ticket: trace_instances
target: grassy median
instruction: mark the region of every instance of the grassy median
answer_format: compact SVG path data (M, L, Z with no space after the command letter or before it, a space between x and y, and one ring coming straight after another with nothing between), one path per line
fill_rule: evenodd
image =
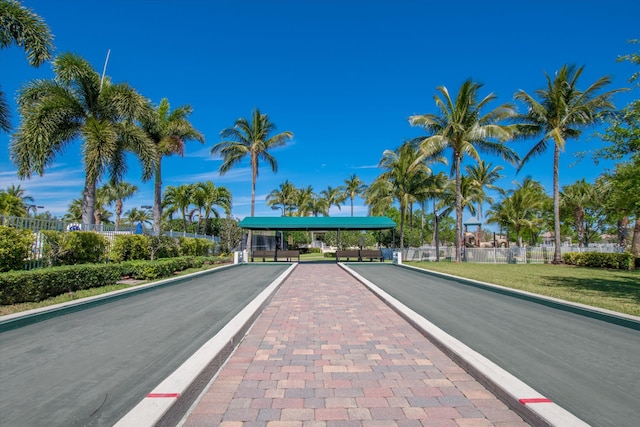
M596 269L563 265L541 264L523 264L517 265L499 264L452 263L450 262L405 262L405 264L430 270L468 278L547 296L607 309L640 317L640 270L629 271Z

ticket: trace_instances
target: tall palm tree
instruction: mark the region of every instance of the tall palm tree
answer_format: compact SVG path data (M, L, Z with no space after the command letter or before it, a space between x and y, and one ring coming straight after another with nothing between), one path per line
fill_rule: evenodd
M400 207L400 248L404 248L404 222L407 210L412 200L415 200L415 195L419 193L426 177L431 174L431 171L424 161L425 157L423 153L414 145L412 141L407 141L395 150L385 150L378 166L385 171L377 179L390 182L394 198L398 200Z
M192 184L183 184L177 187L173 186L167 186L164 194L163 203L163 207L167 209L168 214L178 211L181 213L183 221L184 231L185 233L187 230L187 221L189 208L194 202L195 193L196 187Z
M222 208L227 216L231 214L232 204L232 195L228 188L221 186L217 186L211 181L206 181L195 184L195 191L194 198L195 202L203 211L200 219L203 223L203 234L206 234L206 229L209 218L213 215L216 219L220 217L220 213L217 208Z
M296 197L297 215L301 217L308 216L313 212L314 199L316 198L311 185L306 187L298 188L296 192Z
M279 188L273 190L266 196L266 204L274 209L282 208L282 216L291 216L296 207L298 189L287 179L284 183L280 184Z
M325 215L329 217L329 212L332 206L336 206L341 211L341 204L345 202L344 187L342 186L334 187L330 186L326 186L328 187L320 192L320 196L325 199L326 203L326 208Z
M419 138L422 150L428 154L441 153L447 149L452 149L452 174L455 178L456 186L456 261L461 261L461 248L463 240L462 219L461 166L464 157L468 156L476 161L480 160L479 151L497 155L510 162L516 162L518 158L517 154L502 143L514 137L514 131L512 127L499 123L514 116L515 112L511 105L503 104L484 114L482 110L497 97L492 93L478 101L478 92L483 85L467 79L462 85L455 99L452 99L447 88L441 85L436 89L440 93L434 97L439 114L410 115L409 121L412 126L420 126L428 132L427 136Z
M355 197L363 194L367 187L367 186L356 174L352 174L348 179L345 179L345 192L346 196L350 199L351 215L353 218L353 204Z
M114 183L110 182L102 187L102 191L104 191L109 204L115 203L115 226L119 228L121 221L121 217L123 212L124 200L128 199L138 192L138 188L136 185L123 181Z
M220 134L224 140L214 145L211 150L212 155L220 154L223 160L218 172L223 175L242 161L245 157L249 157L252 175L251 188L251 202L250 217L255 215L255 191L260 161L266 162L274 173L277 173L278 166L276 158L269 151L286 145L287 141L293 137L293 133L289 131L273 134L277 128L269 119L268 114L263 114L257 108L252 111L251 119L241 118L237 119L233 127L225 129ZM251 246L251 230L248 234L248 245Z
M537 99L521 89L514 95L515 99L524 103L527 108L527 113L519 117L521 131L523 135L533 137L542 136L521 161L518 170L532 158L545 152L550 144L553 144L553 179L554 233L555 247L553 263L561 263L560 204L559 179L559 164L560 154L564 149L568 140L579 138L583 130L600 122L606 114L614 109L611 99L618 90L609 91L598 95L597 93L611 82L608 76L601 77L583 91L576 86L584 68L580 67L565 65L552 77L545 73L548 87L534 91Z
M50 59L53 48L53 37L49 28L41 17L22 5L18 1L10 0L0 0L0 50L15 45L22 47L27 55L27 59L30 65L36 67ZM0 85L0 130L8 133L11 129L9 109Z
M493 198L486 196L485 189L496 190L501 193L503 189L493 184L498 180L503 177L500 173L504 168L499 165L494 167L491 163L487 163L483 160L480 160L476 165L469 165L465 168L467 174L474 182L477 188L477 194L478 202L476 212L477 210L478 219L481 224L483 221L483 215L482 206L484 202L493 203Z
M153 212L154 220L153 229L155 235L159 235L161 227L162 209L162 172L161 168L162 158L175 155L183 156L185 151L185 142L192 140L205 143L204 136L192 126L188 119L193 109L186 104L171 111L169 101L164 97L157 107L151 106L151 112L143 117L140 125L147 135L156 145L159 157L154 172L154 193Z
M523 232L528 230L533 233L534 231L542 226L543 216L543 210L545 209L547 197L541 184L530 177L526 177L522 183L517 184L516 188L507 192L505 198L499 202L493 204L487 214L487 223L499 225L513 231L515 233L517 244L520 245L520 238Z
M594 186L589 184L584 178L572 184L564 186L560 192L560 205L571 211L573 218L574 225L578 240L579 248L586 244L585 233L585 223L586 207L598 198ZM604 196L601 193L600 197Z
M18 167L19 178L29 177L33 174L43 175L46 168L54 162L56 156L64 151L70 143L78 138L82 140L83 161L85 168L85 181L83 193L82 220L84 224L92 224L94 219L96 187L102 176L108 173L113 181L120 181L126 172L126 152L134 152L141 161L143 179L151 178L157 159L155 145L134 122L146 112L147 100L126 84L111 84L107 78L102 85L100 76L86 60L74 54L66 53L56 58L53 63L55 78L51 80L34 80L19 92L18 103L22 118L20 126L11 142L10 151L12 160Z
M368 207L368 214L372 216L379 216L387 212L392 205L394 201L393 187L390 181L377 177L364 192L365 203Z
M319 195L313 194L312 199L309 204L309 209L311 214L316 217L320 214L327 215L328 211L327 200L323 197Z
M28 214L31 208L36 206L34 205L35 199L31 196L26 195L25 191L20 184L16 185L12 184L8 186L5 192L9 197L5 197L5 203L11 200L15 200L15 203L21 204L24 208L27 214ZM23 212L20 209L19 212Z

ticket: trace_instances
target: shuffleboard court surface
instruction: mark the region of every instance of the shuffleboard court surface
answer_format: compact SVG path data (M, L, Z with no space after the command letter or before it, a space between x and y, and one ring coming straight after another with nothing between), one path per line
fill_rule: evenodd
M187 281L118 299L111 302L0 333L0 423L3 427L16 426L111 426L139 402L158 384L212 337L254 298L290 266L284 264L244 265L212 272Z
M640 418L640 331L507 295L468 285L463 282L392 265L354 264L349 267L434 324L531 386L556 403L593 426L624 426L637 425Z

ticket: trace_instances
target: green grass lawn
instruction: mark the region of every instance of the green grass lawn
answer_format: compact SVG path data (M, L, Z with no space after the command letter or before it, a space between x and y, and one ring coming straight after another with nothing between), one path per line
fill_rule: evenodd
M640 317L640 270L630 271L596 269L563 265L541 264L526 264L520 265L437 262L404 262L408 265L468 278L547 296L607 309Z

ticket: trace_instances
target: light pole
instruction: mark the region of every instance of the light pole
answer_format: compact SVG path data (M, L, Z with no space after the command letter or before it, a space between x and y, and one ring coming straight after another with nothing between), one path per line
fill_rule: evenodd
M38 206L34 204L29 204L31 205L27 205L27 213L28 215L29 211L33 210L33 212L34 218L37 213L37 209L44 209L44 206Z

